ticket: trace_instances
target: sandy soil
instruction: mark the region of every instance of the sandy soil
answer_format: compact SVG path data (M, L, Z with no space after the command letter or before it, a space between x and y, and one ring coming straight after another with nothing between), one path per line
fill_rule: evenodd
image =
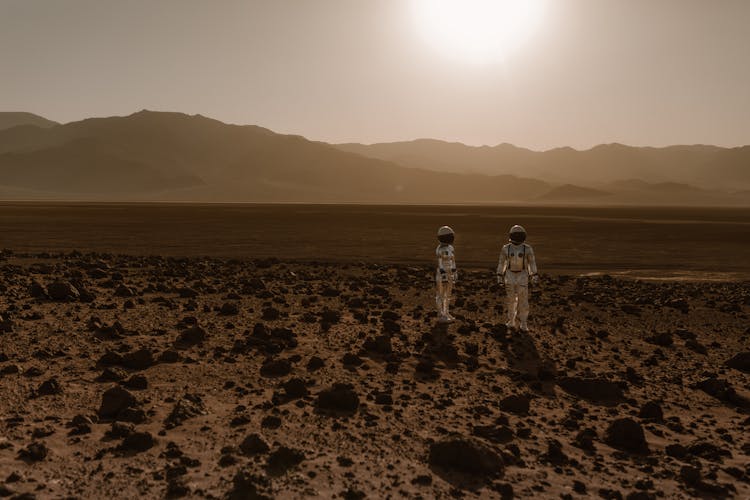
M432 265L436 229L447 223L455 229L457 257L461 266L489 269L496 265L499 250L506 241L508 228L519 223L525 226L542 270L560 274L603 273L626 273L633 276L705 278L706 273L717 274L723 279L750 279L750 259L745 258L750 247L750 209L688 208L650 208L498 206L431 206L176 204L12 203L0 203L0 246L20 252L67 251L75 250L145 255L245 258L276 257L286 260L308 260Z
M70 253L3 256L0 286L0 496L104 498L167 497L247 498L316 496L345 498L430 497L617 498L750 497L750 284L746 282L649 282L607 276L575 277L546 275L532 297L531 334L504 330L500 294L485 270L462 271L452 311L459 320L448 328L436 325L430 267L417 265L333 264L211 258L177 258Z

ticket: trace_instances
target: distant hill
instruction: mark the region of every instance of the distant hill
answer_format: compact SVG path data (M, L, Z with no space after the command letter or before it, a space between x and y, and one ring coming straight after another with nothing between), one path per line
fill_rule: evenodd
M429 139L367 146L353 144L336 146L295 136L278 134L263 127L231 125L198 115L143 111L124 117L92 118L60 125L37 116L34 123L19 124L20 118L36 115L15 113L15 125L0 131L0 199L48 199L138 201L297 202L346 203L490 203L720 205L750 205L750 147L730 149L707 146L677 146L669 148L635 148L617 144L601 145L584 152L566 148L537 152L506 144L490 147L475 147Z
M17 127L0 132L0 196L68 199L305 202L464 203L480 203L530 200L549 190L551 186L545 182L507 175L495 176L442 173L403 166L342 151L328 144L310 141L298 136L281 135L260 127L230 125L198 115L142 111L126 117L93 118L45 129L34 127Z
M28 112L0 112L0 130L3 130L19 126L30 125L43 128L48 128L59 124L58 123Z
M576 202L592 201L601 202L603 198L609 197L612 193L596 189L578 186L569 184L565 184L554 188L538 198L540 201L551 202L557 201Z
M571 148L561 148L538 152L506 144L476 147L441 141L420 139L413 141L367 145L357 144L341 144L336 146L343 150L408 166L454 172L471 172L493 175L503 174L536 178L553 183L595 186L623 179L634 178L651 183L675 182L722 190L750 189L750 146L727 148L700 145L657 148L628 146L616 143L597 146L582 152Z

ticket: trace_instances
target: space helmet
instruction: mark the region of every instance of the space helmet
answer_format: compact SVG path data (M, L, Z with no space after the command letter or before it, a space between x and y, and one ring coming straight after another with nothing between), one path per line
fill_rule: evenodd
M439 228L437 236L439 242L445 244L453 244L455 235L452 228L448 226L443 226Z
M514 225L509 232L509 239L512 243L516 244L520 244L524 242L527 236L526 231L522 226L518 225Z

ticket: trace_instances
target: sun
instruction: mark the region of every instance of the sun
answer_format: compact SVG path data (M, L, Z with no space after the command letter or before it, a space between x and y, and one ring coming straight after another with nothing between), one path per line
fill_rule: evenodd
M421 36L431 45L443 53L452 57L472 62L494 62L501 61L520 46L536 31L544 13L546 0L412 0L412 9Z

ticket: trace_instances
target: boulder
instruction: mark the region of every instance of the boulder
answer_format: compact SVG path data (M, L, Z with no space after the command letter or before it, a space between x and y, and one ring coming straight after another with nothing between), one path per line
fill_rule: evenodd
M501 473L504 467L503 460L499 454L476 439L459 436L453 436L446 439L433 443L430 447L428 461L430 465L453 471L476 476L495 476Z
M643 429L639 423L630 418L619 418L610 423L605 433L604 441L609 445L615 448L625 451L638 454L648 454L649 450Z
M342 384L338 383L329 388L324 390L319 393L316 403L316 408L326 411L343 412L355 412L359 406L359 396L354 390L353 386L349 384Z

